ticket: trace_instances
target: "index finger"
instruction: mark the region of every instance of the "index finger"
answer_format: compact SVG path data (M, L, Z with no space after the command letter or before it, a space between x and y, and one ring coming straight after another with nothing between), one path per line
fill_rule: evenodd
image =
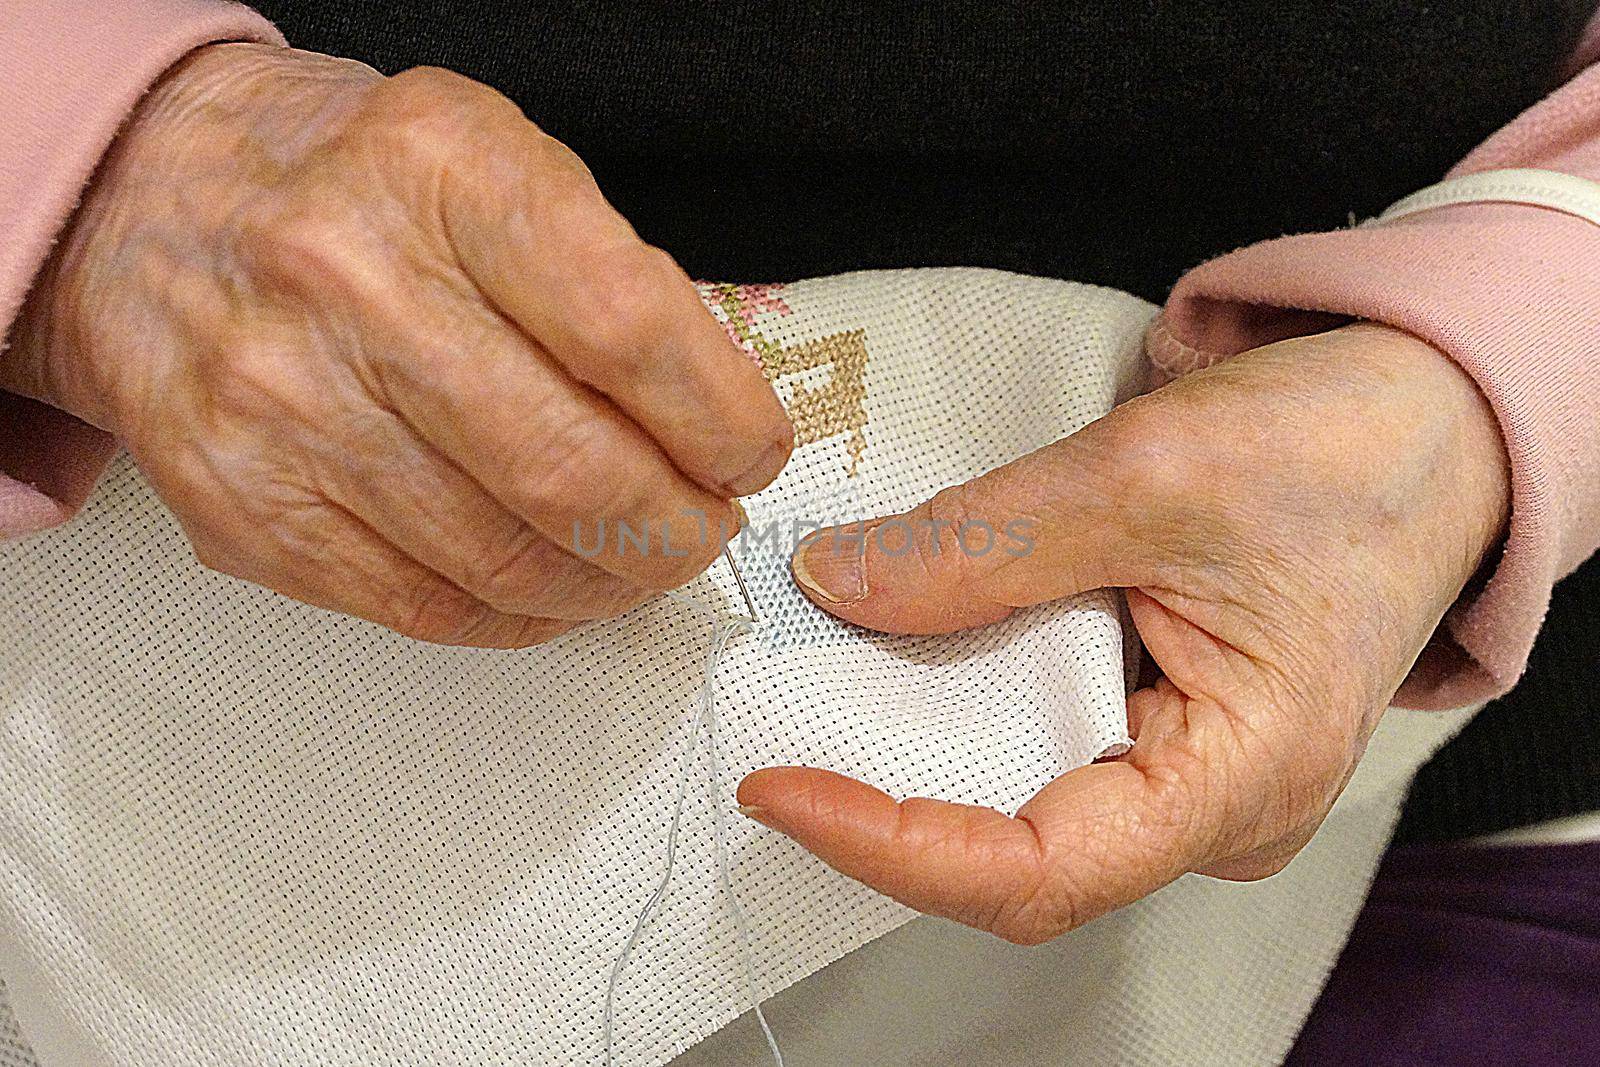
M646 244L607 202L576 155L518 115L484 145L485 161L452 184L442 208L450 242L467 273L497 309L535 340L574 378L608 397L660 445L681 472L710 491L726 496L746 495L765 487L779 473L793 448L793 431L784 409L758 366L732 343L703 304L688 277L666 252Z
M1010 818L992 809L918 797L898 802L881 790L833 772L799 767L771 768L755 772L742 781L737 797L747 815L791 837L835 869L919 911L944 916L1021 944L1037 944L1154 891L1191 869L1191 855L1182 836L1154 830L1148 823L1150 785L1136 767L1120 761L1083 766L1053 781Z
M1229 826L1230 815L1255 807L1247 793L1264 792L1273 778L1272 768L1258 765L1238 775L1237 745L1228 745L1227 712L1166 687L1135 693L1131 701L1145 704L1140 738L1126 757L1075 769L1048 784L1010 818L991 808L920 798L899 801L871 786L833 772L799 767L770 768L752 773L739 785L738 800L747 815L789 836L836 869L920 911L950 918L1023 944L1037 944L1157 890L1178 877L1249 846Z

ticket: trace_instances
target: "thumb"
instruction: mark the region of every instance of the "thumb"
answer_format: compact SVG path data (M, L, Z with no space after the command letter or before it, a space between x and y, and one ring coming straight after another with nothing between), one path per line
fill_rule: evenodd
M914 634L940 633L997 622L1017 609L1105 586L1139 584L1141 552L1130 525L1134 520L1112 458L1111 435L1098 424L961 485L949 487L907 513L821 530L800 544L791 563L796 582L815 604L843 620L884 632Z

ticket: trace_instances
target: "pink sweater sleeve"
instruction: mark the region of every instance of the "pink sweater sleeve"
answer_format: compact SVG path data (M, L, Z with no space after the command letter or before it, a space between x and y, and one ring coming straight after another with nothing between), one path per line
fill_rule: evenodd
M91 5L59 0L0 0L0 337L6 336L30 285L75 206L96 165L141 96L171 65L195 47L223 40L281 41L273 27L253 12L228 0L96 0ZM115 447L106 435L44 405L0 392L0 538L35 531L66 520L86 497Z
M1382 226L1287 237L1251 246L1204 264L1181 279L1146 343L1159 370L1172 377L1264 343L1318 331L1351 317L1388 323L1428 340L1457 361L1478 384L1496 412L1512 465L1512 511L1507 541L1487 585L1452 608L1437 639L1397 698L1408 707L1441 708L1465 704L1507 691L1521 674L1556 582L1600 546L1600 266L1600 225L1538 206L1471 204L1432 210ZM1502 129L1454 168L1452 175L1512 167L1542 168L1600 180L1600 69L1597 64ZM1600 38L1591 31L1579 56L1592 59Z

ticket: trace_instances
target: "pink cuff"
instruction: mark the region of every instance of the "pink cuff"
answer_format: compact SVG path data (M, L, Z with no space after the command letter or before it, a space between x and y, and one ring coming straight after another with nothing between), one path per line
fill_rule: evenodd
M1497 566L1481 591L1458 602L1396 698L1400 704L1438 709L1475 702L1509 690L1521 673L1549 602L1551 586L1600 547L1600 298L1600 225L1544 208L1504 204L1467 204L1413 215L1384 226L1271 240L1206 263L1181 279L1150 338L1151 354L1167 374L1176 375L1255 346L1358 318L1387 323L1424 338L1454 358L1480 386L1499 419L1512 469L1512 511L1508 537ZM1451 175L1530 166L1600 181L1600 69L1592 65L1488 139L1452 170ZM1596 15L1574 60L1600 56L1600 21Z
M194 48L220 40L282 41L270 24L249 9L227 0L98 0L90 6L52 0L3 0L0 8L0 126L0 336L8 331L30 286L75 207L98 162L141 97L163 72ZM0 537L31 532L64 520L80 506L115 448L107 437L64 414L21 398L0 393Z
M1600 319L1600 226L1551 210L1517 205L1471 204L1430 211L1382 226L1277 239L1205 263L1181 279L1146 344L1163 373L1173 377L1261 344L1318 331L1357 317L1387 323L1427 340L1457 360L1482 389L1498 417L1512 465L1513 497L1509 534L1500 562L1482 592L1457 604L1444 623L1457 648L1436 641L1400 692L1399 701L1413 707L1452 708L1508 690L1520 674L1547 606L1552 584L1593 552L1600 539L1600 372L1595 326Z

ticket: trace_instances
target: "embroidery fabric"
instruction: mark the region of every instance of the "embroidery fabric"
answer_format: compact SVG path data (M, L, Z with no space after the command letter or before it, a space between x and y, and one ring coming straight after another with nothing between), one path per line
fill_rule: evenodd
M308 607L201 568L169 513L125 460L107 478L79 521L0 552L0 927L0 979L44 1062L141 1067L267 1062L291 1066L603 1063L606 983L636 917L656 889L681 758L696 720L707 628L702 614L668 597L522 653L424 646L367 624ZM745 501L751 522L739 545L741 568L762 614L762 633L727 644L718 673L719 796L755 767L798 762L849 773L893 791L1013 808L1053 776L1125 744L1123 630L1116 598L1101 592L1029 610L993 627L945 637L885 637L847 628L805 602L787 577L788 543L808 527L898 509L1069 433L1107 410L1142 378L1138 344L1153 307L1113 291L984 271L935 270L849 274L709 302L715 315L770 359L783 400L818 396L815 433L773 487ZM618 985L614 1014L618 1064L659 1065L746 1009L750 998L740 932L726 913L717 845L719 807L695 789L683 808L676 873ZM765 997L907 920L910 914L745 819L725 822L729 880L748 913L758 996ZM731 578L716 567L684 592L706 602L738 601Z

